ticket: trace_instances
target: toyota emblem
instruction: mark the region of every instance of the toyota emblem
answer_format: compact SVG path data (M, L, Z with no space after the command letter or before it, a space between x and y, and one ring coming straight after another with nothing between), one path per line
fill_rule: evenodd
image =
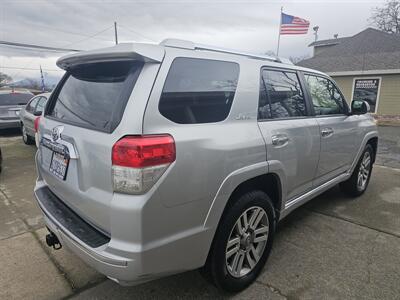
M53 142L55 142L61 138L61 133L63 130L64 129L63 126L57 126L52 129L52 133L51 134Z

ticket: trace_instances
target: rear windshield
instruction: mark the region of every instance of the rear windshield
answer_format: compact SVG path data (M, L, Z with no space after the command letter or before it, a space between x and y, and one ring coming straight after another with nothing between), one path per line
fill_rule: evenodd
M15 93L4 94L0 94L0 106L13 105L26 105L33 96L33 94L26 93L22 93L14 92Z
M119 123L122 117L126 104L143 64L138 62L130 62L123 61L119 62L110 62L82 65L69 71L61 83L51 101L47 114L52 117L62 121L62 122L106 132L112 132Z

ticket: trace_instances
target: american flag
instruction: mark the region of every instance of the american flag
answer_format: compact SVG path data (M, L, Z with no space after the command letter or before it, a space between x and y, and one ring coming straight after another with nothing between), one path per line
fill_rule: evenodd
M307 34L309 26L310 26L310 22L304 19L294 16L289 15L282 13L281 14L281 24L280 33L281 35L298 34Z

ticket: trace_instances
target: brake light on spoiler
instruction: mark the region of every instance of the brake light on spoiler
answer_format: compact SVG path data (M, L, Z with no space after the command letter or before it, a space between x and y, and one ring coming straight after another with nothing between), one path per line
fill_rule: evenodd
M171 163L175 161L176 155L175 143L173 137L169 135L141 135L139 136L126 136L117 141L112 148L112 166L113 188L115 192L131 194L142 194L146 192L155 184Z

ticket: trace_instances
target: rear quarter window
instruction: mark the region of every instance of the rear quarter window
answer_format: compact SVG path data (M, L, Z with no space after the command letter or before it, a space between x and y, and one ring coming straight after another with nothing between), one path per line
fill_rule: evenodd
M171 66L165 82L159 104L159 110L162 115L173 122L181 124L209 123L223 121L228 115L230 111L236 90L239 74L239 65L236 63L221 61L203 59L187 58L176 58L173 62Z
M62 122L106 132L112 132L119 123L132 90L143 65L142 63L134 62L121 61L119 62L110 62L82 65L73 69L68 71L57 90L51 98L51 102L46 113L49 116Z

